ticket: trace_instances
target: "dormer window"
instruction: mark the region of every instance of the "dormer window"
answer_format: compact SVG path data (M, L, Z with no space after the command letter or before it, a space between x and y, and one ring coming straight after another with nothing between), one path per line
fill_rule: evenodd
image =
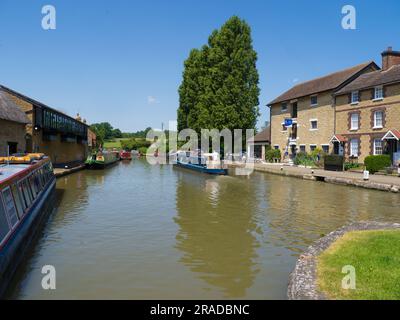
M286 112L288 109L287 103L282 103L281 107L281 111L284 112Z
M383 95L383 87L381 86L377 86L379 87L375 87L374 92L374 100L382 100L384 98Z
M318 98L315 94L315 96L311 96L311 106L317 106L318 104Z
M359 101L359 91L353 91L351 94L351 103L353 104L357 104Z

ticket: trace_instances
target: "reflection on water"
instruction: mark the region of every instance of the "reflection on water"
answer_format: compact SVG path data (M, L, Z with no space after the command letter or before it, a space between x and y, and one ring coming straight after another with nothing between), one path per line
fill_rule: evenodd
M181 261L191 269L197 276L213 286L222 289L224 296L234 298L245 297L246 289L252 286L257 270L257 256L256 249L260 246L253 232L256 228L257 213L256 209L257 205L254 200L254 188L250 185L245 185L236 197L231 194L234 190L232 184L234 178L228 177L205 177L199 174L189 174L184 172L179 175L179 183L177 187L176 201L177 215L175 219L180 228L176 238L177 242L176 247L184 252Z
M198 299L239 298L268 299L285 298L288 277L300 252L321 236L347 223L360 220L399 221L398 212L399 199L397 194L338 186L260 173L255 173L248 177L212 177L164 165L152 166L144 161L123 162L104 171L84 171L59 179L57 185L58 201L56 211L49 221L38 243L29 255L17 276L10 297L41 299L103 298L128 299ZM57 291L45 291L41 289L41 267L48 264L55 265L57 273Z

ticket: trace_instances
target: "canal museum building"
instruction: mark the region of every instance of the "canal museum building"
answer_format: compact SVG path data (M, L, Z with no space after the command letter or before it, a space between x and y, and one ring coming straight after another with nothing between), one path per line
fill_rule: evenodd
M17 151L36 152L43 153L50 157L53 164L57 167L73 166L84 161L88 154L88 125L79 118L75 119L42 103L6 87L0 85L0 91L5 99L13 103L13 107L17 106L25 115L24 131L22 135L22 125L19 131L15 135L19 137ZM8 124L8 130L12 130Z
M392 155L393 162L397 164L400 158L400 52L389 48L382 53L382 68L372 61L296 85L269 103L271 119L271 146L281 150L284 162L290 162L298 152L311 152L317 148L321 149L326 153L343 154L347 159L352 158L361 163L369 155L376 155L386 153Z
M26 142L25 138L26 132L26 125L30 123L28 117L8 96L4 91L0 89L0 156L6 156L8 152L10 154L20 152L24 152L26 149Z

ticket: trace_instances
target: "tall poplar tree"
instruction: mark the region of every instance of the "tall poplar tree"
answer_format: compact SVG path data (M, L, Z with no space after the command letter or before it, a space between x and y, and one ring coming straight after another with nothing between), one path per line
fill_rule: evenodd
M258 86L259 80L258 72L256 67L257 55L252 45L251 32L249 25L238 17L234 16L227 21L219 30L215 30L208 39L208 45L203 46L201 50L193 49L185 63L185 68L183 74L183 80L179 90L180 101L178 111L178 129L191 128L198 132L202 129L250 129L255 128L257 119L259 115L258 100L260 90Z

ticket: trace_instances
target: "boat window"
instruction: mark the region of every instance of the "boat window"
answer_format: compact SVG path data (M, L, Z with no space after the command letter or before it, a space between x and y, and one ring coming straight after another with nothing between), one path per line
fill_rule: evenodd
M41 167L38 172L39 179L42 187L42 189L45 185L44 175L43 170Z
M39 194L42 189L42 188L39 177L39 173L40 172L36 171L33 176L34 182L35 188L36 186L37 194Z
M16 185L18 186L18 191L20 196L20 200L21 199L24 210L24 212L27 207L28 209L28 202L24 195L22 182L20 182Z
M17 223L19 219L17 213L16 207L15 206L14 199L11 192L11 190L8 186L3 192L3 199L6 212L7 216L8 216L11 227L14 227Z
M11 187L12 192L15 202L19 218L21 218L22 217L24 212L24 208L23 204L24 200L22 200L18 191L18 189L16 185L14 183Z
M23 180L22 183L23 192L27 205L28 208L32 202L33 198L32 200L32 195L31 195L27 185L26 182L26 180Z
M34 197L32 189L30 185L29 178L26 178L24 181L25 184L27 188L30 199L31 204L32 203L35 197Z
M27 179L28 183L30 186L32 193L34 199L35 199L38 193L38 189L37 191L36 186L34 182L34 176L32 175Z
M4 239L10 232L10 227L7 219L5 213L5 209L2 200L1 193L0 196L0 244Z

